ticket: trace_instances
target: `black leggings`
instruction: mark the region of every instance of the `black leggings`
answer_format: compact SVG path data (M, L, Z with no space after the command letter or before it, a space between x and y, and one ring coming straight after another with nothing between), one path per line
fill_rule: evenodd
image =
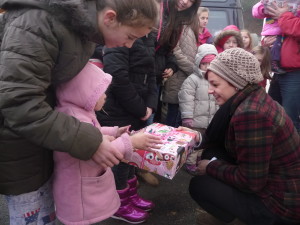
M189 189L191 197L198 203L200 207L221 221L229 223L230 222L237 218L242 221L248 225L273 225L277 224L284 225L292 224L282 220L277 216L270 212L264 205L259 197L253 194L245 193L218 180L206 175L202 176L197 176L193 178L190 183Z
M112 168L112 170L114 174L116 186L117 191L118 190L122 190L126 188L127 186L127 181L131 179L135 176L135 167L131 165L121 162L120 163Z

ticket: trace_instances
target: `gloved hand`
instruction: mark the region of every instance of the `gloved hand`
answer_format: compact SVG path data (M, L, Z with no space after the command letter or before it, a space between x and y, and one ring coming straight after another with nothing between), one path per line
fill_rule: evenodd
M182 119L182 126L188 127L191 128L193 127L193 119L191 118L184 118L186 119Z

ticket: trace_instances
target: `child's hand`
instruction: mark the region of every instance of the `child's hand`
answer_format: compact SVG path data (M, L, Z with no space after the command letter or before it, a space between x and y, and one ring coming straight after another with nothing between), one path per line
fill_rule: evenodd
M186 127L190 127L189 128L193 127L193 119L191 118L185 118L183 119L182 120L182 125Z
M160 148L159 144L162 144L161 138L159 136L155 136L148 133L140 132L138 132L131 136L130 137L131 141L134 148L137 149L149 150L154 149L158 149Z
M198 132L194 130L187 127L179 126L181 127L176 128L176 130L181 131L187 131L192 132L196 134L195 141L198 142L203 141L201 140L202 138L200 132Z
M148 107L147 106L146 115L140 119L143 121L145 121L151 116L152 112L152 109Z
M166 68L168 69L165 69L162 75L163 78L168 78L172 76L174 72L171 68Z
M129 128L130 130L131 125L126 125L128 126L119 127L117 134L117 137L121 136L123 133L127 133L130 134Z

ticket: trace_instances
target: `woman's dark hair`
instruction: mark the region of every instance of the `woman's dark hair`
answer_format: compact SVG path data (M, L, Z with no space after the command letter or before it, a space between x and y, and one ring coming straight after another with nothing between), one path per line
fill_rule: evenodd
M182 11L178 11L176 7L177 1L179 0L163 0L164 14L162 20L163 18L163 26L162 33L159 40L159 45L168 47L171 51L177 44L180 38L182 30L184 25L191 25L197 16L197 12L201 2L201 0L195 0L195 1L191 7L187 9Z

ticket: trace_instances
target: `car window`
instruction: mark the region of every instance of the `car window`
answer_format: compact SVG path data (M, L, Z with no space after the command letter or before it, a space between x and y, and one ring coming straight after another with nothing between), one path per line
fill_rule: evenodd
M214 10L210 9L209 17L209 21L207 26L211 34L214 36L221 30L225 27L229 25L229 17L226 11L218 10Z

